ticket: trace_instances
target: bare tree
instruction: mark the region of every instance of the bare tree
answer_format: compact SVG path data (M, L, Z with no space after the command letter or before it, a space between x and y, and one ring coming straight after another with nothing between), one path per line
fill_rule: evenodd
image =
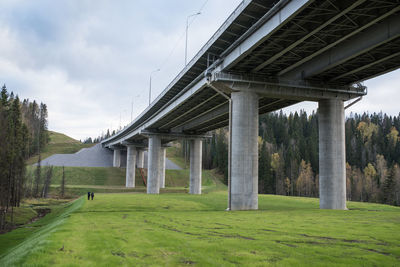
M42 196L43 198L47 198L49 190L52 177L53 171L53 166L50 166L46 168L46 173L45 180L42 191Z

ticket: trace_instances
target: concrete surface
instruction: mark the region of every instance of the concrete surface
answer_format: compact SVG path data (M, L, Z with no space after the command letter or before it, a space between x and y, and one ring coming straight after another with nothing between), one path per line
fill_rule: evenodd
M324 100L319 102L318 112L319 126L319 180L320 202L320 209L346 209L346 168L345 145L345 138L344 105L343 100Z
M127 158L126 177L126 186L127 188L131 188L135 187L135 174L136 158L137 152L135 146L129 145L127 147Z
M256 93L245 91L231 93L232 103L232 153L231 180L231 210L253 210L258 209L258 133L258 97Z
M55 166L78 167L113 167L113 151L109 149L102 147L100 143L93 146L94 147L81 149L81 150L74 154L55 154L41 161L42 166ZM177 170L182 169L175 164L166 157L166 169L172 169ZM121 167L126 167L126 151L121 152ZM144 158L143 163L143 167L147 169L147 151L142 154Z
M193 139L195 140L190 140L190 182L189 193L192 194L201 194L201 189L202 161L202 140L200 139Z
M160 137L156 135L149 136L148 162L148 166L147 187L147 194L159 194L160 186L161 170L160 165L161 151L161 139Z

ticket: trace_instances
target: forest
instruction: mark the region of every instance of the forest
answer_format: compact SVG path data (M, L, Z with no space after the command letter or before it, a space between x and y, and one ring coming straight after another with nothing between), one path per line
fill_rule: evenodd
M41 149L47 144L49 140L47 126L47 107L44 103L39 104L35 101L32 102L28 99L20 101L19 97L12 92L8 93L5 85L1 88L0 111L0 231L4 229L5 225L5 218L7 214L11 214L11 223L13 220L13 212L14 208L19 206L22 198L31 194L24 185L25 179L25 160L34 155L39 154ZM40 167L38 167L39 179L36 179L38 185L40 178Z
M318 117L316 113L308 114L304 111L288 114L281 112L261 115L259 119L259 135L258 139L259 155L259 193L295 196L318 197L319 192L318 185ZM400 205L400 141L399 143L400 116L391 116L381 113L365 114L351 114L345 121L346 141L346 175L347 199L354 201L373 202L394 205ZM207 169L218 168L225 176L225 180L227 184L228 156L228 132L226 127L212 132L212 138L203 142L203 167ZM185 146L183 142L181 154L184 155Z

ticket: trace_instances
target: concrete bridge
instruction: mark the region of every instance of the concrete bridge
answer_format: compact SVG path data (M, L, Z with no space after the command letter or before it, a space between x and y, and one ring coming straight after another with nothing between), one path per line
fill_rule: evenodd
M396 69L400 66L400 2L396 0L351 0L347 1L311 0L255 0L244 0L190 62L147 109L123 130L103 142L103 146L114 149L114 163L117 167L121 148L127 148L127 180L134 180L136 153L141 160L143 149L148 148L148 184L147 193L158 194L164 170L165 144L173 140L184 138L190 140L190 193L201 194L201 163L202 139L208 131L226 126L230 129L229 158L229 209L236 210L258 209L258 154L257 143L259 114L270 112L303 101L318 101L319 129L320 209L346 209L346 196L344 102L366 95L366 89L360 82Z

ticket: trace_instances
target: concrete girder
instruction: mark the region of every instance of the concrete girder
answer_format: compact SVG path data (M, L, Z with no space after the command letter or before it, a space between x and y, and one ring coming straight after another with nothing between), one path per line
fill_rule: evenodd
M222 103L210 111L210 110L207 111L199 115L178 127L173 128L172 131L176 132L180 132L185 130L186 129L190 129L196 126L207 122L215 118L216 117L229 112L229 107L227 101L223 102L225 103Z
M122 141L121 143L122 145L127 147L130 146L135 146L137 148L146 148L148 145L146 141L146 143L142 142L128 141Z
M202 78L197 82L189 89L176 98L175 101L161 110L145 123L141 126L141 130L150 129L151 129L152 124L156 123L155 122L160 120L171 112L175 109L176 109L191 97L198 92L202 90L206 87L206 78Z
M149 138L153 136L157 136L161 139L159 140L169 140L186 139L190 139L199 138L203 139L207 138L211 138L211 136L206 134L193 134L175 133L171 132L169 133L155 132L147 131L143 131L142 134L149 136Z
M194 111L202 106L203 106L209 101L213 99L214 99L219 96L218 94L214 94L214 95L205 101L204 101L197 105L193 107L187 111L173 119L168 122L162 126L161 125L160 129L164 129L168 127L170 125L182 118L189 113L193 111Z
M396 53L395 53L388 56L375 61L369 64L366 64L346 73L344 73L329 80L328 82L333 82L342 78L359 72L369 68L373 66L392 59L393 58L400 56L400 52ZM391 71L393 70L389 70L387 71Z
M283 55L290 51L292 49L300 44L310 37L324 28L336 20L355 8L367 0L358 0L350 5L346 8L314 29L307 34L302 37L294 42L289 46L282 50L278 53L271 57L269 59L252 70L252 72L257 72L273 62Z
M235 49L227 49L228 53L222 53L223 60L220 66L219 65L220 70L228 69L236 63L242 59L254 50L257 46L265 41L272 34L280 28L284 26L291 18L300 12L314 1L306 0L297 0L295 1L288 1L288 3L279 9L270 14L268 20L256 30L249 36L239 44L235 45Z
M245 90L252 91L262 96L273 98L296 100L297 101L318 101L322 99L338 99L347 100L361 96L366 95L365 88L356 88L348 87L348 89L330 88L317 87L302 85L298 82L289 82L285 83L275 82L267 82L254 77L252 78L241 77L237 75L223 74L225 73L217 73L213 78L215 86L223 87L232 90L232 92Z
M302 65L306 66L310 66L311 62L317 62L322 61L319 65L322 65L321 68L326 68L327 65L331 65L329 60L326 62L326 56L331 55L338 58L333 62L339 62L344 60L341 58L340 51L343 51L343 48L350 45L350 47L354 46L354 48L350 50L354 52L354 49L362 50L361 47L365 50L365 44L360 43L357 38L361 38L366 41L367 47L373 46L372 42L379 43L378 37L374 37L369 30L363 33L361 32L370 27L376 32L378 28L387 34L391 30L398 30L398 26L397 29L389 29L388 20L385 20L385 22L377 24L379 22L385 19L396 12L400 11L400 7L397 7L389 12L375 19L351 32L351 33L327 45L323 48L293 64L289 67L280 71L277 76L286 77L298 77L301 73ZM304 73L303 77L310 77L312 72L319 69L315 67L308 71L309 74ZM331 49L332 51L328 54L324 53ZM348 43L343 41L350 39ZM345 53L347 58L349 57L348 53ZM317 61L313 59L318 57ZM371 38L371 41L366 39ZM398 15L397 17L396 21L398 20ZM397 25L397 22L393 21ZM381 38L379 42L382 42ZM358 48L357 45L361 45ZM360 34L356 36L359 32ZM334 47L338 46L338 48Z

